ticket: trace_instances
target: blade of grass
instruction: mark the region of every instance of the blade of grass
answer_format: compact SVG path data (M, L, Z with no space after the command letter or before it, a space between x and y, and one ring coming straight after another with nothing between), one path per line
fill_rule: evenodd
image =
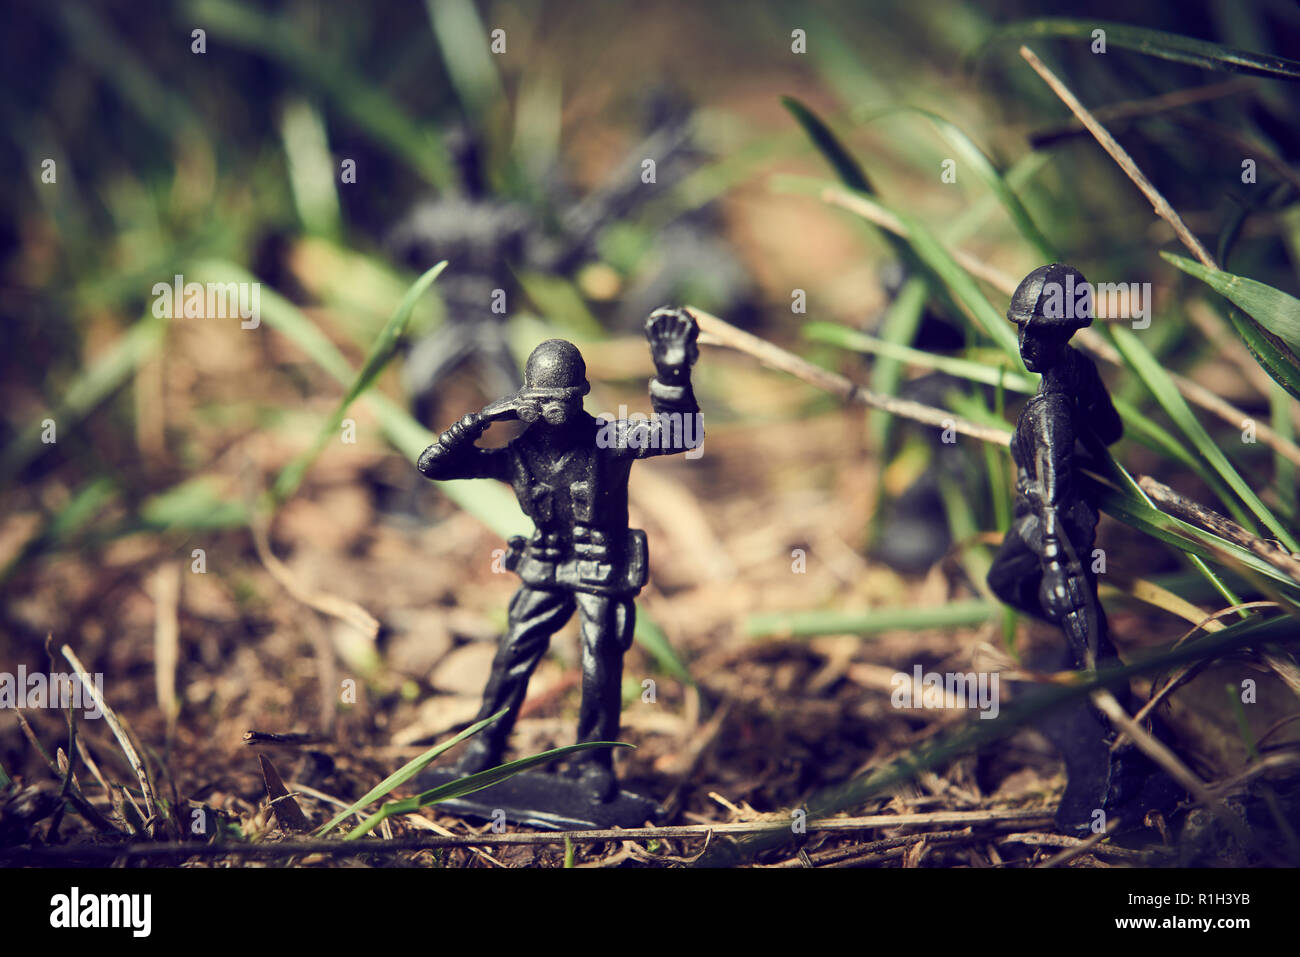
M215 36L278 61L325 93L336 110L435 187L453 190L458 186L448 150L434 127L410 117L404 108L366 78L336 59L323 56L293 24L293 20L262 13L247 6L227 0L193 0L186 7L191 18Z
M621 742L588 742L559 748L521 759L438 786L413 797L386 804L345 836L344 840L350 841L362 837L389 817L413 812L430 805L458 798L501 782L529 768L550 762L564 756L600 747L635 747Z
M991 191L1010 216L1013 223L1041 259L1047 262L1058 262L1060 258L1054 246L1040 230L1023 204L988 156L965 131L937 113L922 108L910 106L897 106L875 111L861 116L859 121L866 123L885 117L902 113L919 116L929 121L953 151L960 166L964 169L970 169Z
M470 0L426 0L425 5L432 29L449 76L467 117L478 125L496 104L504 102L504 90L490 51L491 41L474 5Z
M1217 563L1234 562L1286 586L1292 594L1300 594L1295 582L1253 554L1227 541L1195 527L1115 489L1084 475L1080 484L1107 514L1149 535L1175 547L1190 556ZM1240 603L1240 599L1228 592L1223 597L1234 604Z
M1108 329L1111 339L1131 367L1165 411L1247 508L1292 552L1300 550L1293 535L1273 514L1234 467L1220 448L1196 419L1187 403L1163 367L1140 342L1131 330L1121 326L1115 326Z
M669 641L667 636L655 621L638 611L634 634L636 641L651 654L663 671L684 682L694 686L696 682L689 670Z
M803 327L804 335L812 340L828 342L855 351L889 356L904 363L934 369L956 377L1028 395L1036 392L1039 375L1010 371L1007 367L950 356L943 356L885 342L854 329L834 323L814 321ZM1114 403L1124 422L1127 435L1154 451L1170 456L1194 471L1208 485L1239 521L1245 522L1245 511L1218 475L1167 431L1131 404L1115 397Z
M1278 56L1233 49L1219 44L1171 33L1110 21L1062 18L1041 18L1012 23L997 30L977 55L981 56L991 45L1009 42L1020 42L1047 37L1070 39L1092 44L1094 30L1104 30L1107 45L1209 70L1262 76L1300 81L1300 62Z
M5 487L42 452L53 446L42 442L43 421L46 417L54 421L56 429L65 433L132 377L139 366L161 348L165 340L168 320L149 315L135 323L100 357L86 368L67 389L61 402L46 416L32 423L7 445L0 459L0 487Z
M282 503L294 494L307 471L319 456L329 441L338 434L339 427L347 410L356 399L369 389L394 354L415 306L446 267L448 262L443 260L428 270L412 284L375 341L361 368L331 417L322 427L311 447L284 467L273 486L272 497L276 503Z
M983 295L975 278L958 264L951 253L941 244L931 231L914 218L861 193L851 193L840 187L804 177L779 176L772 179L772 189L816 195L829 204L844 208L871 221L883 220L897 223L912 252L942 283L952 294L971 320L973 328L994 341L1010 356L1019 357L1018 341L1012 325Z
M329 832L349 817L376 800L383 797L419 773L441 754L477 733L507 712L505 708L495 714L470 726L451 739L434 746L404 765L369 791L362 797L315 831L313 836L321 836Z
M261 293L262 319L265 324L288 337L325 371L347 387L352 384L355 374L347 360L317 326L293 304L265 286ZM520 510L514 496L500 483L461 480L436 483L438 490L504 538L531 533L531 525ZM403 409L380 393L372 392L362 397L363 403L371 409L389 441L412 462L437 438ZM188 271L223 281L255 282L251 274L234 264L214 259L191 264Z
M1251 353L1270 376L1294 396L1300 399L1300 362L1295 353L1300 347L1300 300L1266 284L1221 270L1214 270L1186 258L1162 250L1160 255L1177 268L1199 279L1242 311L1229 310L1230 321Z
M782 99L782 104L792 115L817 150L826 160L842 183L856 193L874 195L875 191L863 168L830 128L817 114L796 98L785 95ZM915 255L905 241L887 231L881 234L898 259L907 265L915 267L917 263Z
M892 630L916 630L948 628L982 624L994 618L1002 607L997 602L982 600L965 600L930 608L901 607L853 611L824 610L792 613L783 612L767 613L750 616L745 623L746 634L756 638L782 637L803 638L824 635L870 635Z
M927 289L923 280L914 276L907 279L886 314L881 326L882 341L902 347L913 341L924 311ZM894 357L883 355L875 362L870 381L872 390L886 394L896 394L902 373L902 364ZM882 410L872 410L869 414L869 427L879 449L883 452L887 449L893 417Z

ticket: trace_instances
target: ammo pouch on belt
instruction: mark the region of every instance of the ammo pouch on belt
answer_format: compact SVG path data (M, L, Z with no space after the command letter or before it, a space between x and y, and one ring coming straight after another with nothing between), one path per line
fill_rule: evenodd
M505 568L517 572L525 585L541 588L565 588L603 594L637 593L648 581L648 552L645 531L631 528L619 542L607 543L601 533L579 527L571 551L549 547L536 539L531 542L519 536L510 538L504 561Z

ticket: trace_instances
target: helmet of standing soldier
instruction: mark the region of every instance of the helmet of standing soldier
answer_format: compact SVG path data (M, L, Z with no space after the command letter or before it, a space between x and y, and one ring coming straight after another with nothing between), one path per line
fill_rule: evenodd
M1035 269L1024 278L1012 295L1006 317L1026 331L1028 325L1034 332L1057 332L1068 337L1079 329L1089 326L1093 320L1093 297L1092 288L1079 270L1065 264L1049 264Z
M570 342L559 339L549 339L537 346L527 360L524 373L524 385L519 397L532 399L565 398L584 395L591 391L586 376L585 363L578 349Z
M523 387L518 393L493 403L483 410L482 414L493 417L512 412L525 422L531 422L543 416L550 422L563 422L565 417L558 408L562 404L566 406L590 392L584 361L576 346L566 340L550 339L539 344L530 355L525 365Z

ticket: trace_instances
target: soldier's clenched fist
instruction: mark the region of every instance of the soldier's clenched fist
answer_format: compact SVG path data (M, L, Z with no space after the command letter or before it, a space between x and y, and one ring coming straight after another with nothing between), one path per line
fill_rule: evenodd
M645 332L660 379L665 381L676 379L689 370L698 358L698 324L694 317L682 309L661 308L650 314L645 325Z

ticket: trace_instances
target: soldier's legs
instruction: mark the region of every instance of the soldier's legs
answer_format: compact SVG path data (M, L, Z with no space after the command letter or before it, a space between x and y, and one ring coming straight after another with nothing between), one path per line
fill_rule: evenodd
M999 599L1021 612L1041 620L1045 620L1038 594L1043 574L1040 556L1028 545L1013 523L995 557L987 578L990 588ZM1096 614L1097 652L1096 658L1098 668L1120 664L1108 634L1108 622L1099 600L1095 605ZM1069 528L1071 545L1078 550L1078 556L1091 593L1096 595L1097 581L1091 570L1093 536L1083 529ZM1072 658L1074 668L1082 664Z
M574 596L567 591L534 589L524 586L517 591L509 606L509 626L496 654L477 720L488 718L504 708L507 713L474 736L457 769L466 774L474 773L500 764L512 729L525 696L531 674L547 650L551 636L568 620L574 609Z
M987 575L988 586L1000 600L1025 614L1042 620L1043 612L1038 595L1042 577L1041 558L1023 539L1014 523L1006 534Z
M617 740L620 723L623 657L631 643L635 624L635 606L632 598L580 593L575 594L580 613L583 678L578 730L578 743ZM611 797L615 788L612 747L578 753L573 763L582 769L582 777L599 800Z
M1064 521L1069 556L1077 560L1083 574L1088 593L1096 598L1098 585L1097 573L1093 571L1096 534L1096 512L1090 508L1083 515L1077 510L1066 514ZM1122 664L1109 637L1108 621L1099 599L1092 604L1095 615L1095 662L1098 669L1118 666ZM1075 668L1084 667L1079 648L1075 650Z

